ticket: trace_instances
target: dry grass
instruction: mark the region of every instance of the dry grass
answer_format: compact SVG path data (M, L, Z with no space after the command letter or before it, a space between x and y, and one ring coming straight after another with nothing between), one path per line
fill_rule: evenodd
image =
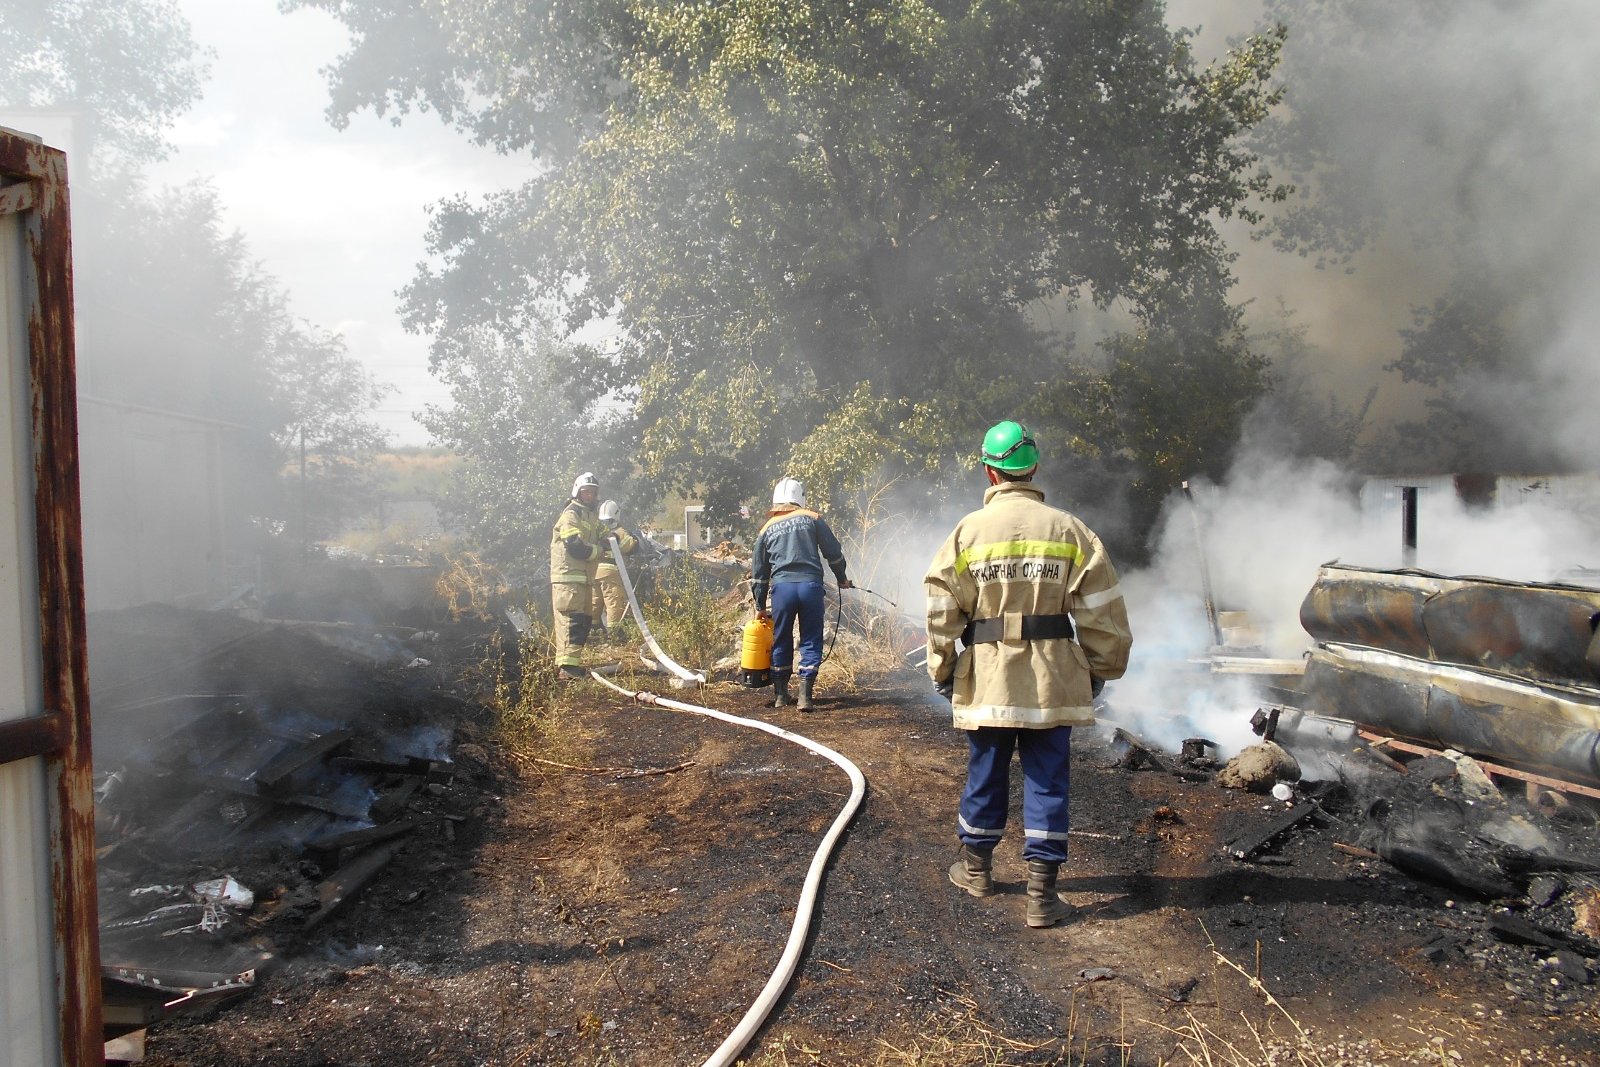
M837 636L819 674L819 684L829 691L854 692L863 678L887 673L905 666L903 650L908 629L921 623L900 611L898 607L871 590L882 572L885 555L909 533L907 517L890 512L885 502L898 481L893 478L859 500L857 512L845 525L844 549L859 592L844 592Z
M562 714L566 685L559 679L548 626L530 612L531 626L513 641L496 641L481 668L488 702L494 712L495 732L511 759L523 764L537 757L556 757L573 749L573 739L565 728L567 717Z
M741 624L739 604L714 587L696 562L684 556L656 575L652 597L641 604L650 629L665 652L687 668L705 669L730 652L730 634L733 650L737 650L737 635Z

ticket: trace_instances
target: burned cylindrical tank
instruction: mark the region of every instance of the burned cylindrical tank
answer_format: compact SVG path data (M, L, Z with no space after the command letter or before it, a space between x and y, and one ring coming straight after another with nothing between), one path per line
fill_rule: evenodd
M1600 654L1590 653L1595 640L1592 620L1600 610L1600 591L1572 586L1519 583L1486 578L1452 578L1413 571L1389 572L1330 565L1323 567L1301 607L1301 624L1319 644L1337 643L1378 648L1402 655L1558 685L1594 686L1600 679Z
M1307 707L1321 714L1361 723L1382 732L1486 758L1592 782L1600 782L1600 690L1589 687L1542 684L1368 648L1331 644L1315 650L1309 660L1301 691Z
M1301 608L1302 624L1320 645L1308 663L1302 689L1307 706L1325 715L1351 720L1385 733L1460 750L1476 756L1590 781L1600 781L1600 660L1593 623L1600 610L1600 590L1489 579L1325 566Z

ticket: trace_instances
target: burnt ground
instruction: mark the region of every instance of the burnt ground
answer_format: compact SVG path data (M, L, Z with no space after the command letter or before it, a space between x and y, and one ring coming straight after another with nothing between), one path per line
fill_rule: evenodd
M1332 846L1357 841L1362 813L1330 793L1321 814L1292 830L1263 865L1227 859L1221 846L1284 812L1285 804L1152 769L1130 771L1088 730L1075 737L1072 856L1062 886L1080 917L1058 930L1026 929L1018 838L1008 838L996 855L997 895L975 900L946 883L965 746L919 675L880 677L848 694L824 693L816 715L765 708L760 695L725 683L687 696L644 678L637 686L800 730L858 763L869 793L828 871L813 931L794 981L747 1054L771 1063L1587 1063L1600 1061L1600 988L1551 965L1552 950L1502 942L1485 931L1497 907L1531 908L1526 900L1481 900ZM441 638L427 668L335 660L311 638L279 630L235 644L213 686L251 687L251 671L292 664L311 674L294 698L327 714L448 725L455 779L414 799L408 814L425 822L357 900L306 933L300 901L326 872L286 844L183 858L182 877L234 875L257 890L256 909L219 939L265 960L253 992L156 1025L148 1033L146 1063L164 1065L701 1063L743 1014L781 953L794 903L817 843L850 789L834 765L782 739L679 711L633 704L590 682L568 688L541 762L500 750L459 666L483 654L485 634ZM148 644L119 668L131 678L162 653L193 666L192 647L232 640L229 627L165 617L170 632L131 627ZM1595 888L1570 874L1551 905L1582 926ZM139 847L152 864L179 862L145 837Z

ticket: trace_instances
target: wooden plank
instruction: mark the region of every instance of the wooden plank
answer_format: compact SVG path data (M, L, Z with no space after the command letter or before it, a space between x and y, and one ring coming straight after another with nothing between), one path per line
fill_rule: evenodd
M1239 839L1226 845L1225 850L1229 856L1237 860L1249 861L1253 856L1279 836L1307 818L1320 808L1316 801L1303 801L1256 833Z
M278 754L254 774L254 780L264 789L270 792L277 792L287 779L300 770L320 760L348 742L353 735L353 731L346 729L334 729Z
M1475 757L1471 757L1487 772L1547 787L1554 790L1574 793L1585 796L1600 799L1600 788L1580 784L1546 775L1494 763ZM1443 750L1389 737L1366 730L1358 730L1359 735L1372 743L1374 747L1387 747L1422 756L1440 755Z

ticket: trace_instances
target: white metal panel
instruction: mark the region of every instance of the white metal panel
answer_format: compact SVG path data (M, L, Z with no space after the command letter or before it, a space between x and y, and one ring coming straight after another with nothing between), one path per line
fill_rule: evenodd
M21 215L0 215L0 350L4 387L0 401L0 722L40 713L42 697L39 604L33 501L34 497L26 302L29 281ZM0 967L0 1067L52 1067L60 1061L50 879L52 833L44 758L32 758L0 766Z

